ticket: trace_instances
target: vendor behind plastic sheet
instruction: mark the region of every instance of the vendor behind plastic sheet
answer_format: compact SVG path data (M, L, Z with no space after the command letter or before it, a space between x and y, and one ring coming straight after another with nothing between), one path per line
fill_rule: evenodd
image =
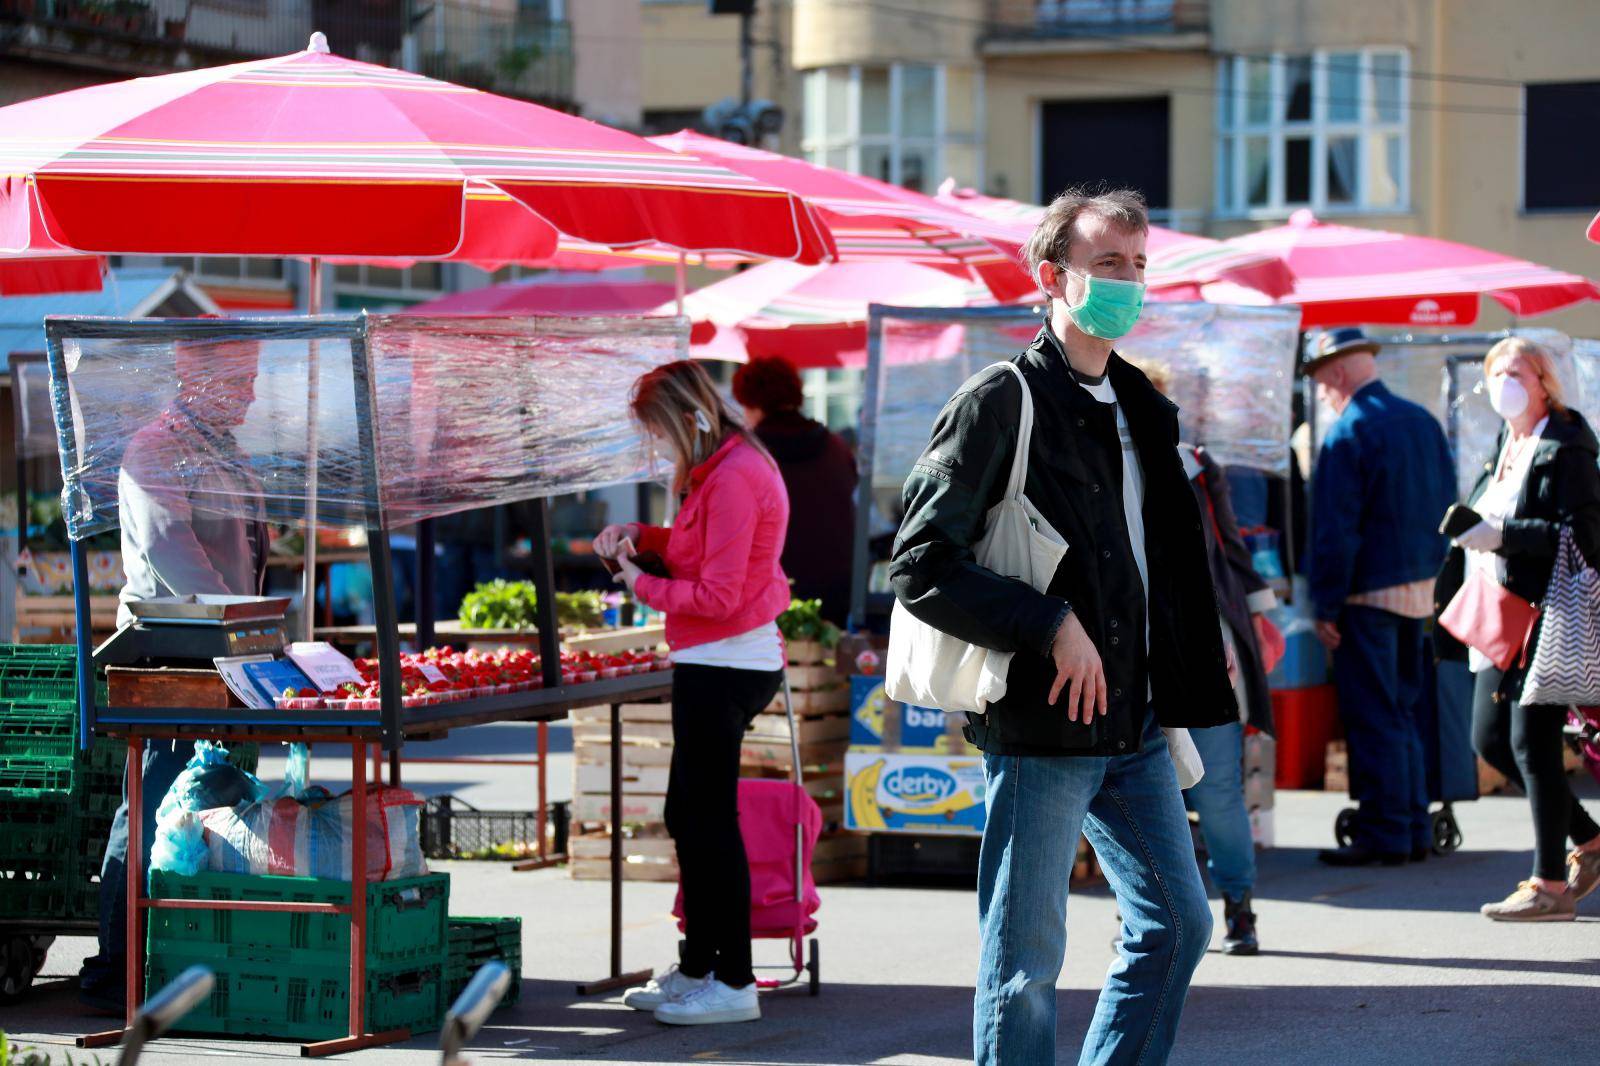
M127 604L156 597L205 593L259 595L267 561L268 539L261 485L234 436L254 401L260 358L259 341L235 340L177 342L174 346L178 393L162 414L135 434L125 451L119 481L119 515L126 583L120 594L119 625L132 619Z
M128 603L161 596L202 593L259 595L267 562L268 541L262 487L232 433L243 423L254 400L259 366L259 342L237 340L179 341L174 348L178 388L171 405L133 436L124 454L119 481L119 516L126 583L120 594L119 625L131 620ZM80 977L80 999L87 1007L120 1015L123 1009L126 942L126 870L129 814L125 782L122 802L115 815L102 865L99 905L99 953L85 961ZM193 746L187 742L147 741L143 762L143 853L139 868L148 869L157 808L188 761Z

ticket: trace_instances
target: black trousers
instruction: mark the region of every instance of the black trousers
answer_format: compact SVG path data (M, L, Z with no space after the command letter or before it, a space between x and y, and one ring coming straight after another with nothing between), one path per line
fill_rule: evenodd
M1524 791L1530 801L1535 829L1534 876L1560 881L1567 878L1566 847L1568 838L1581 845L1600 835L1600 827L1582 806L1572 789L1563 764L1562 733L1566 718L1565 708L1550 706L1523 706L1513 698L1520 689L1520 677L1511 678L1491 667L1476 675L1473 715L1473 744L1480 757Z
M782 687L783 672L748 670L687 664L674 667L672 718L674 744L665 810L665 824L675 842L680 871L685 923L685 951L680 964L683 974L696 978L714 972L719 980L732 987L743 987L754 981L750 945L751 879L738 818L738 786L742 737L750 723Z

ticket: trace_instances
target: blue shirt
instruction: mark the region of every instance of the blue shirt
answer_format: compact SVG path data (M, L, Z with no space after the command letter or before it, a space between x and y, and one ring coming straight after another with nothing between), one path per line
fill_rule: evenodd
M1437 531L1443 515L1456 498L1454 464L1446 438L1436 419L1423 407L1396 396L1376 380L1359 391L1326 436L1314 473L1308 567L1312 600L1318 620L1335 621L1349 596L1428 579L1437 573L1447 550L1447 539Z

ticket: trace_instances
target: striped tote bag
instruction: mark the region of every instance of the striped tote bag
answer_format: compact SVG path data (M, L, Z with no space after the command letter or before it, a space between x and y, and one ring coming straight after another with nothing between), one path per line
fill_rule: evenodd
M1522 691L1522 705L1589 706L1600 704L1600 572L1589 566L1576 545L1571 527L1564 525L1550 583L1544 600L1542 626L1533 660Z

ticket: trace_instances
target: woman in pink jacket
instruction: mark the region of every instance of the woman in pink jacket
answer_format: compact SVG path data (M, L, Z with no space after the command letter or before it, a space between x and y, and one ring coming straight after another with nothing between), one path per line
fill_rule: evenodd
M790 505L775 461L729 409L701 365L683 360L651 370L636 383L631 409L648 435L673 457L680 510L671 529L637 525L609 526L595 540L596 553L619 562L621 575L638 600L663 613L674 666L672 705L674 747L664 816L676 845L683 893L686 939L682 961L624 996L624 1002L669 1024L704 1024L754 1020L760 1017L750 946L750 875L738 822L737 795L742 737L748 725L781 689L786 656L775 621L790 602L788 583L780 565ZM629 547L663 556L670 578L645 574L630 559Z

